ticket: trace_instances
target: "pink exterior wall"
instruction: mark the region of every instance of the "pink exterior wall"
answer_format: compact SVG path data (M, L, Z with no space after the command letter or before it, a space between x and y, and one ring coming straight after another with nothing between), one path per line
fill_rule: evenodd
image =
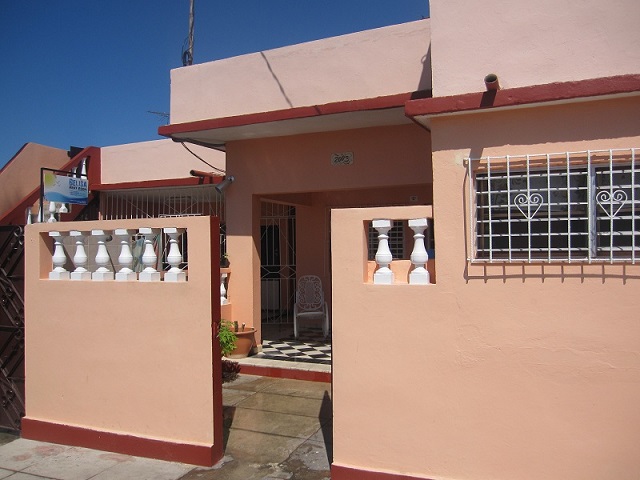
M216 414L221 421L221 410L214 410L214 379L217 374L213 354L214 344L212 324L219 311L219 282L212 282L212 264L217 265L219 259L211 260L217 241L208 216L162 219L128 220L27 225L26 237L26 421L79 428L94 432L146 439L199 448L220 448L222 424L215 424ZM187 227L189 247L189 280L184 283L159 283L50 280L52 242L46 232L60 231L143 227ZM169 456L171 447L163 449Z
M404 285L380 286L363 282L363 220L375 217L404 218L415 214L394 208L332 211L333 338L334 474L347 467L427 478L537 480L541 478L583 479L635 479L640 469L640 328L638 322L640 265L468 265L465 246L470 234L466 224L464 156L557 152L567 150L639 146L640 139L639 102L620 99L565 106L546 107L432 119L437 284L424 287Z
M358 99L371 98L432 88L429 53L430 33L429 20L422 20L267 51L176 69L171 72L171 123L178 123L321 104Z
M415 125L355 130L229 143L227 147L227 165L229 173L237 179L226 191L227 207L227 250L230 256L232 275L229 284L229 298L233 305L233 319L258 328L258 339L260 334L260 202L262 198L299 206L297 213L297 244L298 274L313 273L321 276L328 294L330 282L329 255L329 208L335 207L392 203L398 204L408 203L413 194L421 204L431 200L430 138L428 132ZM346 151L354 152L354 164L350 166L331 166L331 154Z
M33 143L27 143L0 171L0 217L21 201L30 193L40 185L40 167L56 169L60 168L70 160L65 150L45 146Z
M159 140L155 141L142 142L105 147L101 148L102 170L102 183L108 184L182 178L190 177L190 170L211 171L210 167L203 163L185 149L182 145L171 140ZM210 164L224 171L225 165L225 156L224 152L187 143L187 147Z
M606 2L591 0L577 2L546 0L536 2L505 0L470 2L458 0L430 0L432 36L433 81L434 96L444 96L485 90L483 78L490 73L498 74L502 88L552 83L633 73L639 73L640 57L640 30L636 27L640 15L640 3L626 0L614 0Z

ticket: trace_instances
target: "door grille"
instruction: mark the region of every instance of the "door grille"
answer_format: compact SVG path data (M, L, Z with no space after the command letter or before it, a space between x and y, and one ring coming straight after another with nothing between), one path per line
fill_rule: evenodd
M296 262L295 242L295 207L286 205L262 202L261 229L261 315L263 323L292 323L292 312L295 298Z
M24 415L24 300L23 296L24 288L24 232L21 226L2 227L0 229L0 403L2 407L0 414L0 428L11 431L19 431L21 419Z

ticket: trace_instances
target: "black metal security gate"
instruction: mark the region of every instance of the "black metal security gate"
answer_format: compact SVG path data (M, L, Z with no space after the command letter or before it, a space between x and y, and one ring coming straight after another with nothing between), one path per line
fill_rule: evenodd
M295 207L287 205L278 204L262 201L261 228L261 319L263 324L283 324L292 323L292 311L295 298L296 264L295 243Z
M0 414L0 429L15 431L19 431L21 419L24 415L24 267L24 229L20 226L0 226L0 403L2 407Z

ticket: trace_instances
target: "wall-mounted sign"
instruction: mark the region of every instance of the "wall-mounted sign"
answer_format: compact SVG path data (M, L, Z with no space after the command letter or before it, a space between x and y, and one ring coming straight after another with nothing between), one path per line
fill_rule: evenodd
M354 160L353 159L353 152L345 152L341 153L335 153L331 155L331 166L341 166L352 165Z
M52 202L82 204L88 204L88 180L85 178L80 178L72 176L62 175L58 175L47 170L43 175L44 199Z

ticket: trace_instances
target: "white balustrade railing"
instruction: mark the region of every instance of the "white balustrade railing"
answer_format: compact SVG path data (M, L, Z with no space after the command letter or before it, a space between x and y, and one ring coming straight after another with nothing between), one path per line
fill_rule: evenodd
M116 229L114 233L120 244L120 253L118 257L118 263L121 267L114 277L118 281L133 281L137 280L137 276L132 268L134 259L131 248L131 239L137 232L132 229Z
M221 272L220 289L220 301L221 305L225 305L229 303L227 296L227 292L226 283L228 277L228 273L224 272L222 274Z
M378 246L375 258L378 268L374 274L374 284L394 284L394 275L392 271L389 267L393 259L392 254L389 248L388 240L389 238L388 233L392 226L392 221L388 219L373 219L372 224L373 228L377 230L378 234Z
M57 222L55 215L57 212L57 206L56 202L51 201L49 204L49 208L48 209L49 213L49 217L47 221L48 223L52 223Z
M85 238L91 232L79 231L71 231L70 236L74 239L75 247L75 253L73 258L73 262L75 266L75 270L71 274L71 280L91 280L91 272L86 267L88 263L88 257L85 248Z
M67 232L59 231L51 231L48 235L53 240L52 269L49 274L49 280L104 281L177 282L187 282L186 262L181 251L181 242L186 241L187 228L148 228L144 227L136 229L93 230L85 231L72 230ZM144 239L144 245L141 250L137 237ZM66 269L72 263L74 268L71 272Z
M180 264L182 263L183 259L182 253L180 252L179 241L180 236L184 233L185 229L175 228L165 228L164 232L169 238L169 251L166 257L167 261L171 267L165 275L165 281L170 282L182 282L186 281L186 273L180 269Z
M428 227L428 222L427 218L408 219L408 225L413 231L414 246L410 258L412 265L412 269L409 275L409 284L420 285L426 285L430 284L430 276L426 267L429 257L425 244L425 231ZM373 227L378 233L378 244L375 259L377 267L373 275L373 284L388 285L393 284L395 280L393 272L390 267L393 261L393 257L389 247L389 231L393 226L393 221L390 219L375 219L371 221Z
M430 283L430 277L426 265L429 257L425 245L425 237L424 232L428 226L428 222L426 218L420 218L418 219L412 219L408 221L408 225L414 232L414 246L410 258L414 268L411 272L409 278L409 284L426 285Z
M52 257L53 269L49 274L49 279L56 280L69 279L69 272L64 267L67 262L67 257L63 245L63 233L55 231L50 231L49 236L54 240L54 248Z
M92 237L96 239L98 247L95 259L95 263L99 266L96 271L92 273L92 280L103 281L114 280L115 277L113 272L109 268L111 261L106 245L107 240L111 240L111 236L107 234L104 230L92 230L91 233Z
M155 250L154 242L161 229L156 228L140 228L139 233L144 237L144 251L142 257L142 262L145 266L144 270L139 275L139 280L143 282L151 282L160 281L160 272L156 270L157 260L158 257Z

